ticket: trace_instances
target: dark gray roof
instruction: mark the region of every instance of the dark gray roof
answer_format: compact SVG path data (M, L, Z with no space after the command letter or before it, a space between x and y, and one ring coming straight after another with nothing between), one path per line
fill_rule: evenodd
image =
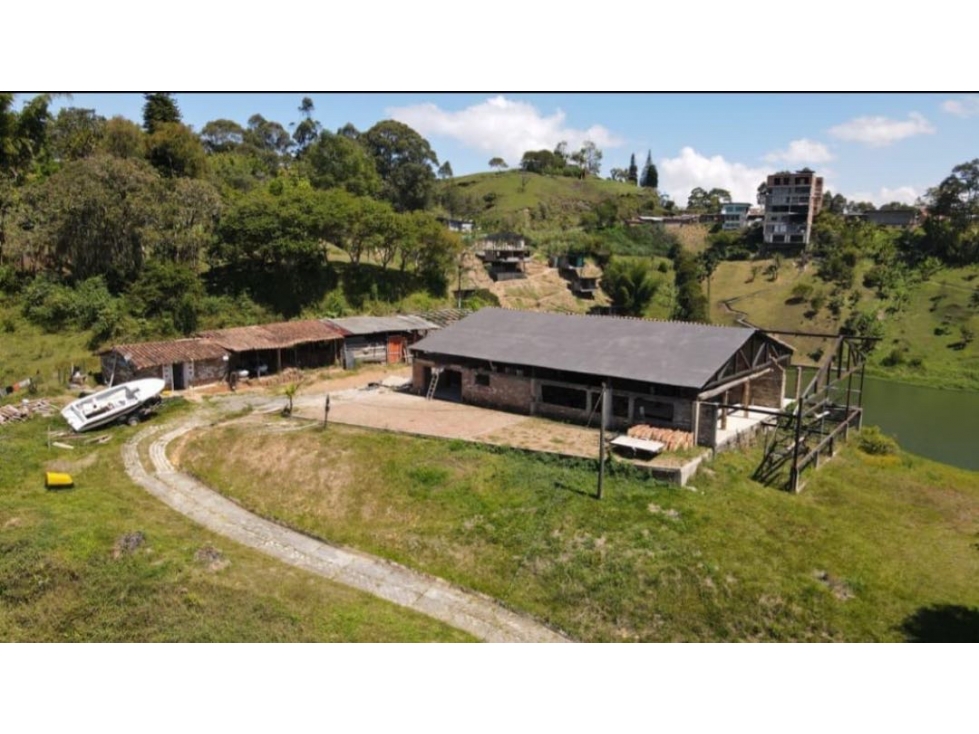
M700 389L755 333L755 329L601 316L584 316L485 308L466 318L426 337L411 347L412 351L462 357Z
M393 315L391 316L358 316L339 318L325 319L321 320L338 328L350 335L363 335L392 332L404 332L425 331L439 329L438 325L418 316L410 315Z

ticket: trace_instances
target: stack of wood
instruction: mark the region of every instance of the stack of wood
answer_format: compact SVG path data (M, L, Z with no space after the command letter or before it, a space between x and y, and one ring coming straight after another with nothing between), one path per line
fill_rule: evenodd
M283 385L294 382L300 382L303 378L303 373L301 369L289 367L284 369L279 373L261 379L259 383L267 385Z
M684 431L662 428L646 425L636 425L629 428L627 432L628 436L640 439L658 441L664 444L666 451L672 451L693 448L693 433Z
M18 404L11 404L0 407L0 424L16 421L22 421L30 418L37 413L46 417L53 415L57 409L46 400L35 400L33 401L28 401Z

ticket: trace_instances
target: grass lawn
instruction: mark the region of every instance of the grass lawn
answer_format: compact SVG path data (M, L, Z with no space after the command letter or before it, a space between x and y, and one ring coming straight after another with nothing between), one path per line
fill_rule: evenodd
M253 423L203 429L170 448L175 461L252 510L329 540L381 555L494 596L589 641L851 640L868 641L934 637L944 615L977 615L979 559L975 542L979 510L979 475L906 455L876 458L849 447L810 478L804 493L795 497L748 481L759 455L724 454L693 482L697 491L679 489L617 471L608 476L604 501L594 500L595 474L591 466L486 449L458 442L376 433L343 426L279 436L263 434Z
M979 390L979 342L962 344L961 325L979 330L979 309L969 303L978 283L976 267L942 270L929 281L920 284L911 291L909 305L894 314L886 313L886 303L861 284L864 272L871 266L867 260L858 265L854 289L860 296L857 309L876 311L884 327L884 337L868 362L868 375L931 387ZM802 272L791 259L785 259L777 280L771 281L764 274L770 260L722 262L714 273L711 285L711 318L714 323L733 325L738 317L722 305L724 300L732 299L731 308L745 313L750 322L763 328L836 333L852 308L847 302L837 318L825 305L817 314L812 314L808 303L797 303L792 300L792 288L799 283L808 283L828 297L833 287L817 278L814 264ZM788 338L802 359L826 342L810 339ZM888 364L888 358L895 349L902 355L900 363Z
M102 446L80 446L72 451L46 447L46 427L64 428L61 419L37 419L0 428L0 641L230 641L241 642L358 641L463 641L471 638L436 621L267 558L199 528L130 482L124 471L119 450L135 429L111 429L112 441ZM43 471L54 468L71 472L77 485L73 490L45 491Z

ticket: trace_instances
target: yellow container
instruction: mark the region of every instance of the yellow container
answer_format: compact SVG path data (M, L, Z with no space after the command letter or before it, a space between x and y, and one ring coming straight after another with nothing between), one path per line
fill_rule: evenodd
M45 477L45 484L48 489L67 488L73 487L73 481L71 475L66 473L52 472L46 472Z

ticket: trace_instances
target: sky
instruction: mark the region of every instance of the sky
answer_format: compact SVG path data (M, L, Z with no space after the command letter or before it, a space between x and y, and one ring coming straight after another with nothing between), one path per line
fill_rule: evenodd
M624 93L620 94L440 93L295 93L177 93L176 99L185 122L199 131L210 119L227 118L243 124L255 113L287 126L301 119L298 109L302 97L309 96L315 104L314 118L333 131L350 121L361 131L383 119L396 119L411 126L429 140L441 163L448 159L456 176L488 170L488 159L498 155L515 168L524 150L552 149L565 140L573 150L589 139L603 151L601 176L608 176L611 168L627 168L632 153L641 168L649 152L659 172L660 189L682 205L694 187L729 189L735 201L754 201L757 186L770 172L807 166L825 178L825 188L854 200L869 200L878 205L893 201L910 203L949 174L953 166L979 156L979 94L827 93ZM107 117L119 114L140 122L143 99L138 93L81 93L57 104L90 108Z

